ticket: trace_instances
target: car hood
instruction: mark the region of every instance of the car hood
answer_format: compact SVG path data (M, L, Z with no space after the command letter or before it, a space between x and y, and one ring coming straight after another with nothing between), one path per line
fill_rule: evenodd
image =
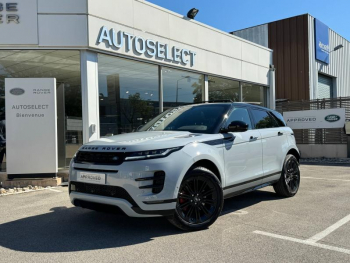
M169 148L183 146L190 143L195 142L201 142L219 138L220 134L194 134L189 132L173 131L147 131L143 132L137 132L118 135L100 139L91 142L84 145L79 149L82 151L118 151L128 152L160 149L164 149Z

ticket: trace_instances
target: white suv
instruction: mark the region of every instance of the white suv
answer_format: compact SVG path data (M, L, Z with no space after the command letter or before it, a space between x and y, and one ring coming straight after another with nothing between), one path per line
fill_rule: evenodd
M287 126L279 113L263 107L240 103L207 103L177 107L166 111L148 123L138 132L123 134L94 141L82 146L71 163L69 191L71 201L74 205L97 210L101 208L117 208L129 216L139 217L165 216L176 226L185 230L197 230L206 228L216 221L222 209L225 198L241 194L267 186L272 184L277 194L288 197L294 196L298 190L300 181L299 160L300 156L292 130Z

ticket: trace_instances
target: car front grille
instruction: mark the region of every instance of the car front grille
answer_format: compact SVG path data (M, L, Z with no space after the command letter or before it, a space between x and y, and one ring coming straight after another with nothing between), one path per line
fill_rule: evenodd
M75 188L74 192L85 193L95 195L110 197L123 199L126 200L134 206L138 206L136 203L124 188L116 186L91 184L79 182L71 182L70 185L70 191L73 191L74 187Z
M125 154L124 153L112 152L95 152L79 151L76 156L74 160L75 163L89 164L104 165L118 165L122 164L125 158Z

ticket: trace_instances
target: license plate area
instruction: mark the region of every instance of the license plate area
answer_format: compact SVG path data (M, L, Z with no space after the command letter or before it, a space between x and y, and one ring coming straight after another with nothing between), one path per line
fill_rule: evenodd
M82 182L94 184L106 185L106 174L101 173L85 172L78 172L77 177L77 181Z

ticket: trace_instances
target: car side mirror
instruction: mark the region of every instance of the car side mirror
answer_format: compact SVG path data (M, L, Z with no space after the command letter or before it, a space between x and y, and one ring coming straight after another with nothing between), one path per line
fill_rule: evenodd
M244 123L246 122L240 121L234 121L230 123L225 130L227 131L225 132L246 132L248 129L248 124Z

